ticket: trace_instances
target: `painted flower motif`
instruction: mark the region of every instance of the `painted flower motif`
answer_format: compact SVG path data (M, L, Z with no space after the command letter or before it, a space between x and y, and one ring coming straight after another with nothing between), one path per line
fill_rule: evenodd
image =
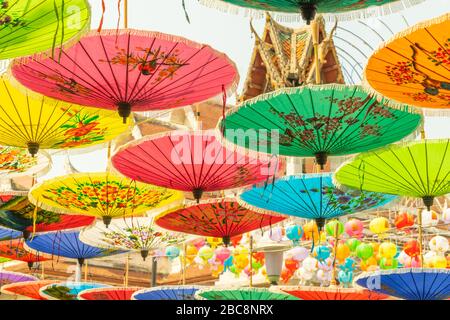
M435 51L431 51L429 54L428 59L435 64L435 66L443 65L446 66L450 66L450 37L443 45L438 47Z
M19 173L24 172L28 170L37 164L37 159L30 156L25 149L21 149L9 147L0 146L0 171L6 171Z

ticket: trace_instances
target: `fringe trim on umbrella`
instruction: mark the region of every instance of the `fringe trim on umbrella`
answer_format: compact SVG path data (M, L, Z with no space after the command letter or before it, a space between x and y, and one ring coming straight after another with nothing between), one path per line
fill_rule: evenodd
M331 13L324 13L325 21L329 22L340 21L348 21L358 19L363 19L372 18L399 12L405 9L424 2L426 0L399 0L398 3L390 3L379 6L374 6L367 8L347 12ZM197 0L203 5L225 13L230 13L258 19L264 18L264 9L257 9L242 7L219 0ZM291 23L296 22L303 22L299 8L299 13L277 12L271 12L272 17L279 22Z
M411 147L420 144L434 144L449 143L450 139L431 139L427 140L405 141L388 145L374 150L359 154L352 159L348 160L343 163L336 169L334 175L333 173L332 181L335 186L343 191L350 190L354 190L358 188L350 187L341 183L337 179L337 175L343 168L351 163L371 157L377 154L383 153L392 150L396 150L401 149L405 147ZM416 195L406 195L404 196L420 197ZM365 190L364 191L374 192L375 191ZM439 194L435 196L440 196Z
M56 58L57 55L59 55L59 50L65 50L70 48L80 41L81 38L90 30L91 26L91 7L88 0L84 0L86 9L89 13L82 28L70 39L66 41L61 45L59 45L53 49L51 48L42 52L33 54L26 56L18 57L12 60L10 64L10 68L17 64L25 64L31 61L35 60L39 61L43 59L54 57Z
M0 291L4 294L16 296L22 296L30 298L26 295L20 294L10 290L17 287L24 287L30 285L34 285L45 284L43 285L57 284L59 280L38 280L36 281L28 281L13 283L2 286Z
M81 296L85 294L94 293L108 291L138 291L144 289L143 287L137 287L131 286L127 287L123 286L121 287L108 287L96 288L88 289L84 290L79 293L78 292L77 299L80 300L89 300L91 299L86 299Z
M207 286L195 285L174 285L172 286L159 286L151 288L142 288L141 290L137 291L132 295L131 300L137 300L135 295L144 294L148 292L155 292L167 290L171 290L188 289L200 290L208 288Z

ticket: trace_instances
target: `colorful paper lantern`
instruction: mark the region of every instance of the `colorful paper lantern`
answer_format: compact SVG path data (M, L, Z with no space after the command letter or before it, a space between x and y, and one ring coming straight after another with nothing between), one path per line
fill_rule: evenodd
M361 238L363 234L364 225L363 224L360 220L352 218L345 223L344 227L346 234L350 236L350 237Z

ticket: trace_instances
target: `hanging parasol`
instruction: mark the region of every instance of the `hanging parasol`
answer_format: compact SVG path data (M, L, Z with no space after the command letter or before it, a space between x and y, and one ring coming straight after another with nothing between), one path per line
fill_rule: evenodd
M21 296L33 299L34 300L48 300L39 294L39 290L43 287L48 285L57 283L57 280L39 280L37 281L30 281L14 283L5 285L1 288L1 293L5 294L17 296Z
M29 275L21 273L8 271L0 271L0 287L1 287L8 284L22 282L35 281L39 280L36 277Z
M173 211L161 214L155 218L156 224L164 229L191 234L209 237L222 238L225 245L230 245L230 238L258 229L270 226L286 219L285 217L272 215L269 213L258 213L242 206L233 199L222 198L203 201L196 205L186 207Z
M36 155L39 149L62 149L86 147L106 142L131 129L132 124L125 127L115 115L114 112L65 103L32 93L31 91L13 86L8 75L3 75L0 79L0 144L23 148L27 148L32 155Z
M326 220L346 215L353 214L383 206L397 198L395 196L371 192L361 192L357 190L342 191L333 184L332 179L332 174L311 174L307 175L288 176L279 179L271 186L267 186L255 187L243 193L240 197L244 205L256 211L260 208L287 215L297 217L316 220L317 225L320 230L323 228Z
M447 31L450 27L450 12L442 16L416 25L400 33L384 44L369 59L365 71L365 76L369 85L379 94L400 102L420 107L437 109L450 108L450 39Z
M244 148L266 153L300 157L315 157L317 164L323 168L327 161L328 156L339 156L357 153L377 148L400 140L412 133L420 126L422 115L407 112L409 107L404 105L401 110L389 108L386 100L378 102L375 97L365 91L359 86L349 86L337 84L329 85L311 85L294 88L282 89L256 97L229 111L226 116L219 124L223 132L226 141Z
M85 290L97 288L111 287L108 285L98 283L86 282L67 282L65 283L54 283L43 287L38 291L42 298L49 300L78 300L78 294Z
M238 82L239 78L235 65L223 54L206 45L198 44L187 39L161 33L127 29L118 31L114 30L94 31L81 39L75 46L57 53L58 59L53 57L16 60L12 69L14 76L23 84L32 90L63 101L112 110L117 110L125 122L131 111L143 111L167 109L185 106L207 100L228 90L233 91Z
M22 233L16 231L11 229L7 228L0 227L0 241L9 240L18 238L22 236Z
M41 152L35 157L30 156L26 150L21 148L4 146L0 146L0 177L12 178L20 176L25 176L42 175L48 172L51 167L51 158L47 153Z
M46 255L41 253L34 250L24 250L24 239L15 239L17 240L3 241L0 242L0 257L8 258L8 259L26 262L30 270L35 262L40 262L52 259Z
M388 298L388 296L383 294L379 294L372 291L353 288L329 287L300 286L280 286L271 288L277 291L279 290L289 294L303 300L382 300Z
M284 13L301 13L302 18L309 24L314 18L317 13L325 13L337 15L340 20L344 20L360 18L366 18L377 14L395 12L415 4L422 2L423 0L412 0L407 1L395 0L348 0L346 1L338 0L250 0L200 0L204 5L227 9L228 5L243 7L253 10L270 11ZM372 9L369 12L368 8Z
M115 168L123 174L135 180L193 193L195 199L200 200L204 192L219 191L225 189L237 188L271 179L282 167L276 158L260 157L252 157L224 148L216 138L213 131L174 131L140 139L121 147L112 158L112 162Z
M212 289L203 289L198 291L195 295L196 300L300 300L295 297L288 294L282 293L278 293L272 292L265 288L214 288Z
M134 300L195 300L195 296L196 292L205 286L185 285L182 286L163 286L146 289L143 289L134 293L131 299Z
M386 294L407 300L444 300L450 298L450 269L407 268L402 268L401 269L374 271L376 272L363 273L355 279L355 283L370 290L380 293Z
M383 192L403 196L422 198L425 206L430 210L435 197L450 193L450 184L449 180L450 168L450 140L422 140L413 142L394 145L365 154L360 155L352 161L343 164L336 172L334 178L341 185L361 190L365 190L373 192Z
M82 291L78 294L78 300L131 300L132 295L137 291L143 289L140 287L106 287L104 288L95 288L89 289Z
M53 1L31 0L1 0L0 5L0 59L5 59L29 55L45 51L49 51L49 55L55 56L55 49L72 44L86 31L90 28L90 7L88 1L84 0L59 0Z
M176 234L155 228L154 223L152 218L136 218L116 219L107 227L102 223L97 223L90 227L83 230L80 234L80 240L83 242L93 246L111 249L115 249L139 251L144 261L151 252L172 245L178 244L186 240L186 237L181 234Z
M107 172L105 173L81 173L68 175L45 181L35 186L30 190L29 197L30 201L42 208L56 212L64 213L71 212L79 214L101 218L107 227L111 222L112 218L124 217L141 214L149 210L163 207L179 203L183 200L183 194L176 191L135 182L119 175Z
M95 219L94 217L90 217L77 215L63 215L48 211L39 209L35 213L35 206L30 203L27 197L14 195L16 194L12 192L13 193L0 195L0 225L23 233L23 238L28 239L33 232L38 233L72 229L84 227L93 223Z
M24 246L26 250L31 249L55 256L77 259L81 266L85 259L104 257L106 256L123 253L124 251L113 250L109 249L104 249L87 245L79 240L79 232L57 231L59 232L54 232L37 235L32 239L26 241Z

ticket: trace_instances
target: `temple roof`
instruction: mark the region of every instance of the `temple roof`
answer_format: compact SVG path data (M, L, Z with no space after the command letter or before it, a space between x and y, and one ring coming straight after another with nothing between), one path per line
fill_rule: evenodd
M296 86L314 83L315 73L315 64L312 34L310 25L296 29L280 25L267 14L265 27L262 36L260 37L251 24L251 30L255 37L255 43L247 76L240 100L246 100L262 93L270 92L279 88ZM332 38L335 27L327 37L324 20L319 15L317 19L319 31L319 62L323 83L344 83L344 79Z

